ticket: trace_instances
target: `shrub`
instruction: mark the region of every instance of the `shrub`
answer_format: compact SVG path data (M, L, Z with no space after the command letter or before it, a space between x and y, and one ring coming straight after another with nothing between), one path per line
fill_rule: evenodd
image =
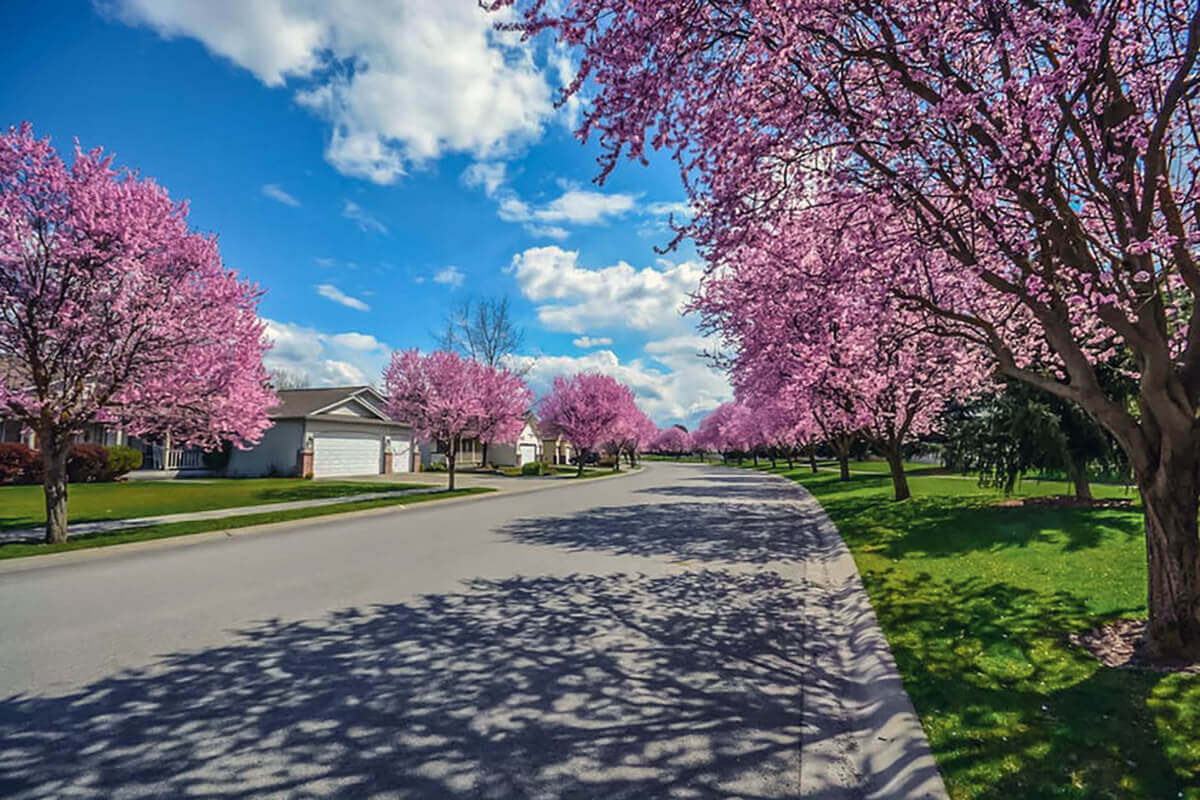
M611 469L615 467L617 459L617 457L611 456L604 456L599 458L597 462L598 466Z
M227 467L230 460L233 448L232 442L225 441L219 449L204 452L202 456L202 460L205 467L210 470L217 471L223 470Z
M523 464L521 468L521 474L525 476L531 476L535 475L539 476L544 475L551 474L552 471L548 463L535 461Z
M129 472L140 468L143 463L143 455L141 451L127 446L113 446L107 448L107 466L106 473L102 479L106 481L116 480Z
M67 463L67 471L68 481L75 483L104 481L108 473L108 453L105 447L95 444L76 444L71 447Z
M42 473L40 453L20 443L0 443L0 484L23 484L40 483L42 479Z

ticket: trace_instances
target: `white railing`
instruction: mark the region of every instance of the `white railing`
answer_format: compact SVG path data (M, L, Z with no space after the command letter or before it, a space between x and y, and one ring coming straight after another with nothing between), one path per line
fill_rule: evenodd
M177 448L167 449L159 445L153 445L153 468L159 470L173 470L198 469L203 468L203 456L202 451L194 449L181 449Z

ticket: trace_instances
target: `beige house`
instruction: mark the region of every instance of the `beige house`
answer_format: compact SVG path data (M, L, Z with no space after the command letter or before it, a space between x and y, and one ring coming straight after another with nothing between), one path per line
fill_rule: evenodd
M277 391L281 403L267 412L273 424L257 445L246 450L233 450L225 473L231 476L296 475L318 478L410 472L413 468L413 433L410 425L390 417L385 411L385 398L370 386L344 387Z

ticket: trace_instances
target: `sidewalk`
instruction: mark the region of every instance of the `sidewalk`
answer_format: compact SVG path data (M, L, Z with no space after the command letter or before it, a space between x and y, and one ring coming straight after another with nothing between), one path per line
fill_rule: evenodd
M68 538L94 533L171 523L217 519L246 515L358 502L417 494L433 493L445 487L432 485L428 488L384 491L362 494L219 509L125 519L69 524ZM43 527L0 531L0 543L29 542L35 543L43 540L45 533Z
M330 505L345 504L417 494L427 494L445 491L448 477L444 472L396 473L386 475L352 477L355 482L374 482L380 484L380 491L362 494L173 514L69 524L68 537L163 524L225 518ZM572 476L509 477L492 474L457 473L456 478L456 489L483 488L506 494L526 492L554 486L568 486L572 483L563 479ZM43 527L0 531L0 544L23 542L35 543L43 541L45 533ZM426 483L428 488L397 490L387 490L387 483ZM631 473L624 471L617 476Z

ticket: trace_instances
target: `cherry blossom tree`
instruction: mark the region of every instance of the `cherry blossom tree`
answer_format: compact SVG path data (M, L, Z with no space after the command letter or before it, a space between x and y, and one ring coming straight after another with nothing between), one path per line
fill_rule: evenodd
M623 454L632 468L635 464L638 453L644 444L650 443L658 429L637 405L631 391L621 410L620 416L611 428L601 447L604 452L614 457L614 469L620 471L620 459Z
M433 440L446 455L449 491L454 489L457 454L463 439L488 436L494 441L514 440L520 433L532 396L523 382L503 368L493 367L464 358L453 352L437 351L424 355L414 349L394 353L383 375L390 415L412 425L418 436Z
M615 439L614 429L636 404L631 390L610 376L586 372L568 376L559 376L554 379L550 393L543 397L539 405L539 414L542 419L559 428L577 451L579 463L578 474L582 475L585 457L597 451L607 441Z
M476 362L483 368L477 370L478 382L475 388L479 394L480 406L480 416L478 426L478 436L482 444L483 463L487 464L487 449L491 443L511 443L517 441L525 424L527 415L533 407L534 395L523 380L503 366L489 366L483 362Z
M35 431L44 466L47 542L63 542L67 535L67 458L73 441L93 422L121 425L130 434L145 436L170 434L175 442L214 449L227 441L242 447L256 442L270 424L265 410L275 403L262 362L268 346L257 310L262 291L222 265L215 239L189 230L187 204L173 202L164 188L114 164L111 156L77 147L69 167L47 140L38 140L27 123L0 136L0 414Z
M665 454L674 455L678 459L692 450L692 439L688 432L675 424L662 430L654 437L652 445L653 449Z
M935 322L942 334L970 339L986 349L995 370L1080 405L1111 432L1129 457L1142 496L1148 549L1148 656L1200 657L1200 259L1197 65L1200 58L1200 5L1182 0L1123 0L1048 4L967 0L883 0L877 3L807 0L773 3L696 3L689 0L578 0L568 5L524 2L526 34L548 29L580 54L583 71L566 89L593 93L580 133L600 139L604 175L625 155L642 160L647 147L666 148L678 159L698 215L687 228L713 265L729 263L741 246L770 235L782 221L804 214L835 222L863 215L891 221L883 248L905 257L881 257L880 280ZM1128 357L1140 386L1136 403L1128 404L1108 394L1097 372L1116 352Z

